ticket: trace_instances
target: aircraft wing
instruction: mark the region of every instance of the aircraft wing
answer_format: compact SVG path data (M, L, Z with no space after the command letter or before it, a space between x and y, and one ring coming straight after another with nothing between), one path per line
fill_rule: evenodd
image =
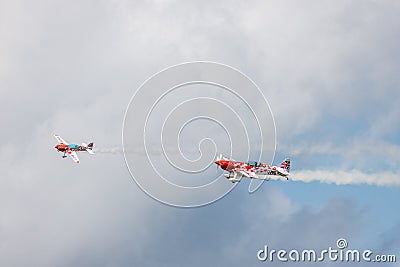
M240 173L245 176L249 178L258 178L258 177L255 173L251 171L247 171L241 170Z
M69 144L58 135L54 135L54 136L57 140L59 143L63 143L67 145Z
M73 159L75 163L79 163L80 162L76 152L74 151L69 151L67 152L69 156Z

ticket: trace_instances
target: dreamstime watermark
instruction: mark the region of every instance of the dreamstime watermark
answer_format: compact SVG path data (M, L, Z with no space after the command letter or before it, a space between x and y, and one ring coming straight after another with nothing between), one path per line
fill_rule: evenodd
M169 205L181 207L195 207L208 204L221 198L231 191L237 185L227 181L221 170L216 168L214 161L219 153L242 160L251 159L272 162L275 156L276 140L276 132L274 118L268 102L260 89L250 78L235 68L223 64L211 62L189 62L166 68L147 79L134 93L129 103L124 117L122 138L125 161L132 178L143 191L154 199ZM249 193L253 193L259 188L264 180L250 180Z
M283 249L278 250L270 249L266 244L263 249L262 249L257 252L257 260L264 262L268 261L271 262L277 261L282 262L321 262L325 261L340 262L386 262L391 263L396 262L396 255L386 255L374 254L372 250L367 249L363 250L353 249L348 249L348 244L346 239L341 238L338 239L334 248L330 247L326 249L319 250L309 249L300 250L296 249L287 250Z

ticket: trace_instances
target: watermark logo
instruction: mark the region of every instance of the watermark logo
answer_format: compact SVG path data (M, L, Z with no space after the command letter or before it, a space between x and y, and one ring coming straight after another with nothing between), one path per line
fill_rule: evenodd
M306 249L302 250L294 249L287 250L283 249L277 250L271 249L266 245L257 252L257 260L264 262L268 261L272 262L276 261L281 262L322 262L326 261L339 262L385 262L392 263L397 261L396 255L390 254L388 255L374 254L372 250L366 249L367 250L349 249L347 240L343 238L339 238L336 243L336 247L319 250L311 249Z
M189 62L167 68L149 78L134 93L127 107L123 124L123 145L125 161L132 178L143 191L154 199L169 205L181 207L196 207L211 203L223 197L237 185L227 181L221 169L217 169L214 161L219 153L244 161L250 159L273 163L276 145L276 132L274 119L268 101L256 84L247 76L235 68L223 64L211 62ZM263 180L251 180L249 187L250 193L258 189Z
M347 240L343 238L340 238L338 239L336 244L339 249L342 249L347 248L348 244L347 245Z

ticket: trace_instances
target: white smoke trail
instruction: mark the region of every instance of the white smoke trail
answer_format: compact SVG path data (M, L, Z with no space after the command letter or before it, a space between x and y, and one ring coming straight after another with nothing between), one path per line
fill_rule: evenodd
M122 146L114 146L110 147L97 147L93 149L94 153L101 154L110 154L114 155L123 154L123 151Z
M294 181L310 182L317 181L324 183L330 183L338 185L359 184L363 184L381 186L390 186L394 185L399 186L400 184L400 173L386 171L378 173L365 173L358 170L343 171L343 170L334 171L316 170L306 170L302 171L294 172L291 175L291 179Z
M340 185L351 184L363 184L379 186L383 186L400 185L400 171L398 167L400 162L400 146L380 140L371 140L367 138L351 141L347 144L335 145L331 143L324 143L309 145L305 145L286 147L284 151L291 151L291 155L296 156L317 156L323 161L324 157L335 157L341 163L337 165L336 169L328 170L300 170L292 173L291 178L296 181L310 182L315 181ZM375 172L368 171L375 170Z
M136 153L134 154L140 154L144 156L146 155L146 153L153 155L161 155L161 153L157 150L153 148L148 149L147 152L145 150L138 148L126 146L124 147L120 146L114 145L116 146L104 147L97 147L93 148L93 152L100 154L111 154L115 155L127 153L126 154ZM201 151L198 149L192 149L186 148L181 150L175 149L169 149L169 153L174 154L178 154L182 153L193 156L197 156L201 154Z

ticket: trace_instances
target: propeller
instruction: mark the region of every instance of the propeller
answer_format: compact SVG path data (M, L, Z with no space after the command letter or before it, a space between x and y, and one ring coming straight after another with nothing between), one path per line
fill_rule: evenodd
M222 154L219 154L219 157L218 155L215 162L218 161L220 161L222 158ZM216 166L217 172L219 169L218 170L219 165L217 163Z

